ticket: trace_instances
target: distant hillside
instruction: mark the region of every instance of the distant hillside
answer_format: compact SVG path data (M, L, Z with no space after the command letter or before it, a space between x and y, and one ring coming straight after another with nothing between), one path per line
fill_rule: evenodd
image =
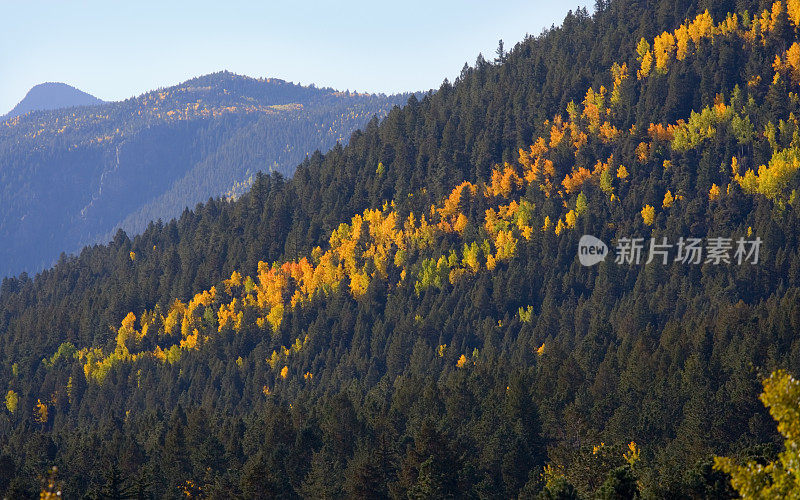
M49 110L79 106L101 104L105 102L89 94L64 83L54 82L48 82L34 86L26 95L4 118L12 118L32 111Z
M179 85L151 92L120 102L105 103L97 106L37 112L0 121L0 237L5 242L0 248L0 276L40 270L54 262L61 252L75 252L82 246L110 240L119 227L130 233L140 233L150 220L169 219L213 196L236 196L248 187L257 171L276 172L289 176L308 153L332 147L337 141L346 142L353 130L364 125L374 115L383 116L395 105L404 103L408 96L360 95L292 84L281 80L248 78L225 72L196 78Z

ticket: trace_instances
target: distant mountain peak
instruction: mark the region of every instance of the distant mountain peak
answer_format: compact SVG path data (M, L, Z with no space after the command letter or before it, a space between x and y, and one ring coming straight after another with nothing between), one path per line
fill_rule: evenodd
M32 111L57 109L62 108L87 105L102 104L103 101L85 92L64 83L56 82L46 82L33 87L26 95L4 118L12 118L16 116L25 114Z

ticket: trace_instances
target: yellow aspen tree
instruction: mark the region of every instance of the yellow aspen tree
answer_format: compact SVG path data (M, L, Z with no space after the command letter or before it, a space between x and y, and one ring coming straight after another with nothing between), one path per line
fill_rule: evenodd
M763 392L759 397L777 423L778 432L784 437L784 449L775 460L765 463L751 461L743 465L728 457L714 457L714 468L731 476L731 485L743 499L781 498L800 498L800 483L798 482L797 465L800 460L800 444L797 439L800 434L800 414L798 410L800 403L800 382L782 370L778 370L763 382Z
M655 38L653 46L653 51L655 55L656 64L656 68L661 71L665 71L675 51L675 38L672 33L665 32Z
M571 210L566 214L565 219L565 223L567 227L567 228L571 229L575 227L577 219L577 215L575 211Z
M689 31L688 27L683 23L675 32L676 54L676 58L679 62L685 59L688 53L688 43L690 39Z
M759 186L759 179L755 174L752 169L748 169L744 176L736 175L734 179L741 187L744 192L750 194L754 194L758 192Z
M565 228L566 227L562 219L559 219L556 225L555 229L555 233L556 235L560 235L560 234Z
M533 306L528 306L527 308L523 307L518 307L518 313L521 321L525 323L531 323L533 315L534 309L533 311Z
M786 52L786 62L789 68L791 68L793 78L796 80L800 79L800 44L794 42L790 48Z
M561 142L565 134L566 128L559 123L558 125L554 123L551 127L550 136L550 142L549 147L554 148L558 146ZM555 118L560 119L560 115Z
M640 79L648 77L652 69L653 63L653 57L652 52L649 51L642 57L640 70L636 73Z
M780 14L784 13L784 9L783 2L779 0L779 1L773 3L770 18L770 31L775 30L779 20Z
M575 212L578 217L586 213L588 209L588 203L585 193L581 192L576 199L575 208Z
M9 390L6 395L5 400L6 407L8 411L13 414L17 411L19 398L16 392L12 390Z
M786 4L787 12L790 22L796 26L800 26L800 0L787 0Z
M637 44L637 50L638 60L641 64L640 68L637 73L639 79L647 77L649 74L653 63L652 54L650 50L650 45L643 36Z
M600 187L602 191L608 195L614 194L613 193L612 176L609 168L604 168L601 173L600 178Z
M579 168L566 176L562 183L567 194L580 191L582 189L584 182L591 178L592 172L584 167L579 167Z
M281 303L272 307L269 312L266 318L272 327L274 333L277 333L281 325L284 311L284 307Z
M42 425L46 424L48 420L48 406L39 399L37 399L37 403L34 409L34 417L36 422Z
M571 126L578 121L578 111L575 102L571 100L567 105L566 109L569 119Z
M663 208L670 208L672 207L674 202L674 198L670 190L666 190L668 191L665 193L662 205Z
M673 140L674 136L674 127L671 126L665 127L661 124L655 124L651 123L648 129L648 135L653 139L659 141L665 142L669 142Z
M635 151L638 159L641 163L646 162L649 156L650 152L650 148L647 142L640 142Z
M649 205L645 205L641 210L641 214L644 224L649 226L653 224L655 215L655 210L653 206Z
M699 44L702 38L711 36L713 32L713 20L708 10L705 10L705 12L698 15L688 28L690 37L695 45Z
M628 77L628 71L627 62L620 65L615 62L612 66L611 70L613 79L613 86L610 101L611 106L615 107L620 104L622 97L621 93L622 91L622 86L624 82Z
M225 289L230 296L233 292L233 287L238 287L242 286L242 275L238 271L234 271L229 279L224 281Z
M584 103L583 116L586 117L589 123L588 127L590 132L596 133L599 128L600 122L600 116L605 106L605 89L602 85L599 91L595 92L593 88L589 88L585 96Z
M739 22L738 17L736 13L728 13L725 20L717 27L721 35L729 35L733 33L736 33L739 27Z

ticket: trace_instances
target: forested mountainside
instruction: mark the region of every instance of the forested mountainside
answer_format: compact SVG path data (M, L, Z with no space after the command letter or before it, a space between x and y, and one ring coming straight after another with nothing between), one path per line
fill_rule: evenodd
M120 228L133 235L142 232L149 221L178 217L183 209L220 195L236 197L246 190L258 171L279 172L288 176L307 154L333 147L337 141L345 141L356 128L363 127L373 115L384 117L393 106L404 103L409 95L364 95L325 88L305 87L275 79L255 79L222 72L192 79L184 83L123 101L94 106L32 112L0 122L0 239L0 276L37 272L54 264L61 252L73 253L85 245L109 242Z
M261 175L238 200L213 199L169 223L154 223L133 240L120 231L109 245L91 247L35 277L5 279L0 290L0 386L6 388L6 410L0 417L0 489L13 498L36 494L46 474L68 496L242 497L375 498L525 498L734 497L727 475L711 467L713 455L769 460L780 450L780 436L758 397L763 377L778 368L800 374L800 280L798 178L800 163L800 2L599 1L593 16L579 8L563 24L463 70L458 79L371 122L345 145L307 158L289 181L278 174ZM578 240L587 233L620 250L641 238L642 259L623 253L589 268L578 261ZM647 262L654 242L662 253Z
M33 111L102 104L103 101L89 94L64 83L52 82L48 82L34 86L18 104L10 111L5 115L0 118L5 119L13 118Z

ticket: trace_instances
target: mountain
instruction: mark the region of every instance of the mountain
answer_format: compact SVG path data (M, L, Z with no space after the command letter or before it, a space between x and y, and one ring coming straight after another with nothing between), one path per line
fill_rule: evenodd
M2 119L8 119L34 111L97 105L102 104L103 101L91 95L64 83L52 82L48 82L34 86L18 104L7 114Z
M142 231L150 220L168 220L212 196L239 196L260 170L291 175L295 165L314 150L331 148L337 141L346 141L351 132L375 115L383 116L395 105L404 103L409 95L366 95L297 85L274 79L254 79L223 72L193 79L179 85L150 92L128 100L87 107L40 111L0 122L0 237L5 242L0 249L0 276L38 271L53 264L61 252L74 253L84 246L111 240L118 228L134 234Z
M370 121L347 142L304 158L291 179L262 173L238 199L212 199L170 222L154 222L132 239L119 230L110 244L89 247L36 276L4 279L0 290L0 386L6 390L6 410L0 416L0 486L9 497L32 496L47 470L66 496L109 496L116 491L178 499L179 495L233 498L736 498L722 455L765 464L783 456L780 436L797 428L773 422L797 422L797 382L779 372L800 373L800 206L796 196L800 186L800 2L611 1L570 13L560 26L522 41L490 62L481 56L454 81ZM789 480L774 485L773 497L797 487ZM773 397L777 388L788 405Z

